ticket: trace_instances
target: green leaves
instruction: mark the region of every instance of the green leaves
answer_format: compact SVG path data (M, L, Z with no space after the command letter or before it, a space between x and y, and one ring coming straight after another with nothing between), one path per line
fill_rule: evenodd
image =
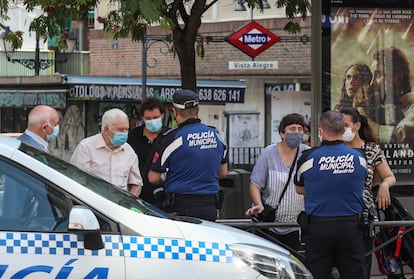
M43 38L46 41L48 37L60 36L62 30L59 25L57 25L55 21L48 17L43 15L41 15L33 20L30 25L29 27L29 31L35 32L39 38Z
M8 0L0 0L0 18L1 18L5 15L6 15L7 12L9 7Z
M11 45L12 50L20 49L22 47L23 41L23 37L22 39L23 33L24 32L18 31L14 32L8 32L5 38Z
M277 0L276 3L277 7L280 8L285 7L286 16L290 19L292 19L296 16L300 16L301 18L305 18L307 15L307 13L310 9L311 8L309 0Z
M277 7L280 8L285 7L285 11L286 15L289 20L287 24L285 25L284 30L291 34L299 33L301 29L299 23L298 23L294 21L295 17L300 16L303 20L307 15L307 14L311 7L310 5L310 1L308 0L277 0L276 3Z
M203 40L200 40L196 41L196 52L197 56L202 57L200 58L204 58L205 54L205 50Z
M162 10L164 2L165 1L159 0L141 0L136 2L138 2L138 4L139 8L147 22L150 23L158 22L159 21L162 14Z
M288 22L287 22L284 28L285 31L292 34L300 33L301 29L301 28L298 22L290 21Z

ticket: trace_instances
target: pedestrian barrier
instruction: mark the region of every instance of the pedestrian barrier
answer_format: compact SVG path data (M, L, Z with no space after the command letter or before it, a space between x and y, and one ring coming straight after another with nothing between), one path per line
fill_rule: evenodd
M269 240L289 249L292 253L302 261L304 261L304 244L303 242L297 251L293 251L275 239L270 235L265 233L262 229L267 229L277 227L299 227L298 223L290 223L268 222L254 222L250 219L219 219L215 222L222 224L238 228L246 231L252 233L259 235L268 239ZM399 228L404 227L407 229L405 231L392 238L378 246L374 247L371 252L367 253L366 257L367 256L376 252L400 238L400 239L406 237L410 232L414 232L414 220L399 220L395 221L374 221L373 223L374 227L397 227ZM390 278L395 278L393 277L387 277Z

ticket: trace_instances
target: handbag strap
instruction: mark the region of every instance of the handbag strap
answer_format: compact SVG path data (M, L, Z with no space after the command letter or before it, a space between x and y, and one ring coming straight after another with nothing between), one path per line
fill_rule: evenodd
M299 150L299 146L296 151L296 153L294 159L291 164L288 176L288 179L281 194L279 198L278 203L276 206L276 210L278 208L281 201L285 193L290 182L294 167L295 167L295 163L298 156Z

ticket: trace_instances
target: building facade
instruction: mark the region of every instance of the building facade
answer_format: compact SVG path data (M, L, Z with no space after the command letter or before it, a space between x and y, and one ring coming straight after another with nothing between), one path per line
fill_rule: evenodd
M199 117L205 122L216 127L226 139L231 148L246 148L248 153L237 154L232 157L233 162L243 162L257 156L258 152L254 151L254 156L250 154L251 150L256 150L279 140L277 128L280 120L286 113L299 112L309 119L310 115L311 35L310 18L301 21L302 33L293 35L286 33L283 29L286 23L283 9L277 9L273 6L262 11L235 11L235 2L231 0L220 0L203 15L203 23L199 31L200 36L204 41L205 54L204 58L197 57L196 69L202 103ZM83 49L76 57L77 61L52 67L46 74L54 73L62 76L62 85L66 90L67 98L65 108L59 108L66 128L60 138L60 143L54 145L53 152L62 157L69 158L73 148L81 138L99 132L100 117L105 110L111 107L119 107L127 111L131 119L131 127L139 122L138 108L143 95L126 99L114 94L108 98L99 98L76 94L76 88L94 88L96 94L101 96L109 91L129 87L128 83L141 79L133 86L142 91L143 67L147 70L145 79L155 84L149 84L147 89L165 94L167 103L169 95L180 86L175 83L181 79L178 58L168 51L169 45L151 39L155 36L163 36L167 33L157 27L150 27L148 31L147 52L147 62L143 61L142 56L143 45L128 38L111 41L98 22L90 20L87 36L82 38L82 46L88 46L88 50ZM226 41L227 37L253 20L280 38L278 42L253 59ZM103 16L116 7L102 1L92 14L92 19ZM25 116L32 106L12 109L2 106L0 113L20 117L16 114L17 109ZM2 124L1 132L22 132L25 127L20 125L11 127ZM79 72L72 69L75 65L85 64ZM80 76L88 76L88 81L78 82ZM77 34L85 34L81 29ZM112 83L118 83L115 88Z
M302 113L306 119L310 120L311 104L310 84L311 78L311 38L310 17L301 22L301 34L290 35L283 29L287 21L282 10L272 7L261 13L257 11L234 11L234 1L219 1L206 14L199 32L200 37L204 39L205 54L204 58L197 57L196 64L197 78L201 80L216 80L243 81L246 85L243 103L218 102L214 103L202 103L200 117L203 121L218 128L231 147L261 147L279 140L277 127L281 118L286 114L292 112ZM114 44L102 30L94 29L89 32L90 54L90 76L101 76L141 77L144 64L142 58L143 43L132 42L130 38L118 39L114 48ZM253 59L224 39L253 20L281 38L281 40ZM165 43L149 41L150 46L147 50L147 76L151 79L180 79L179 59L169 52ZM152 26L148 31L148 37L166 35L165 31ZM267 64L269 68L252 66L252 61L262 64ZM247 137L241 136L246 127L250 130Z

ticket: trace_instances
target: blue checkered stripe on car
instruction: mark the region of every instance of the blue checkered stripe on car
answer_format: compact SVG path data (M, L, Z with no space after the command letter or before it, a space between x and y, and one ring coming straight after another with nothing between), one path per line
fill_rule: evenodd
M66 255L89 256L123 256L121 246L122 244L120 235L104 235L105 248L98 250L91 250L83 248L83 236L74 234L37 233L9 232L0 232L0 253L17 254L56 255Z
M83 248L83 236L74 234L36 233L10 232L0 232L0 254L14 254L55 255L88 256L106 256L117 257L124 256L132 258L183 260L228 263L232 263L233 254L226 244L176 239L143 237L112 235L103 235L105 247L99 250L91 250Z
M155 238L146 238L130 236L124 236L124 250L125 256L133 258L137 257L140 258L155 258L162 259L185 260L199 261L218 262L228 263L232 262L233 253L226 244L206 242L202 241L196 241L177 239Z

